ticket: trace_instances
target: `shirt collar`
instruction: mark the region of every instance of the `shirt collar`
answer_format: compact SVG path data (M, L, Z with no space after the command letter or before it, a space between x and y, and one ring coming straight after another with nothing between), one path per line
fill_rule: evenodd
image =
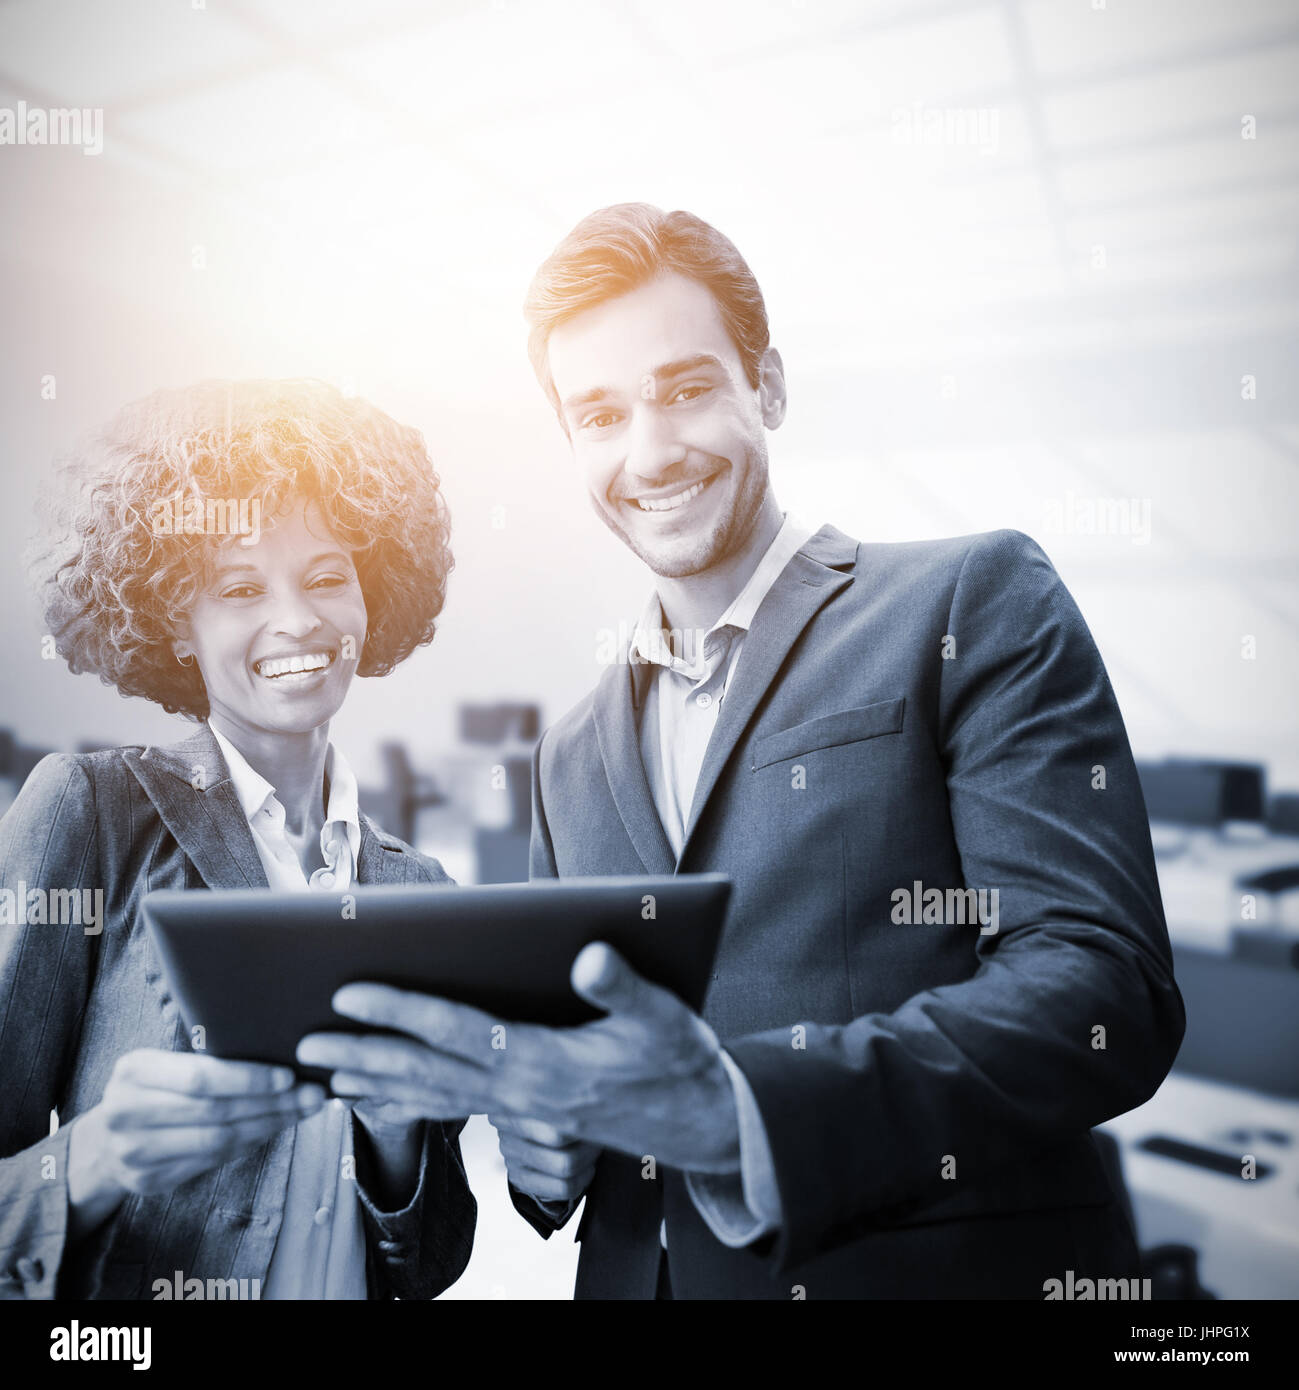
M350 765L331 742L326 753L325 772L329 787L329 795L322 835L322 845L328 840L330 827L338 823L344 827L354 855L359 851L360 837L358 784ZM209 726L223 754L242 810L251 826L259 812L269 804L277 818L282 817L283 809L271 784L251 766L235 746L209 721Z
M739 594L703 637L700 651L691 650L693 644L685 640L682 657L673 657L666 637L663 613L657 591L652 592L633 633L631 651L636 659L684 671L695 668L705 659L709 636L727 627L747 633L762 602L789 561L816 531L790 512L785 514L782 525Z

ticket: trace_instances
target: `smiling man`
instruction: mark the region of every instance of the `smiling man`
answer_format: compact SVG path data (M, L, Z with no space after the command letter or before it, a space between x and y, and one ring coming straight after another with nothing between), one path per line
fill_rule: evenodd
M1132 1236L1088 1130L1152 1095L1171 1065L1184 1028L1140 788L1119 711L1097 650L1073 601L1040 548L1014 530L910 544L864 543L781 512L768 477L767 436L786 415L786 381L757 282L730 240L694 215L629 203L583 219L540 268L527 299L531 356L601 520L645 563L655 582L626 657L540 741L534 766L533 877L726 872L735 888L702 1017L635 975L606 946L589 946L574 963L574 988L608 1015L577 1030L509 1026L507 1049L490 1048L496 1021L471 1009L373 986L349 986L336 1001L343 1012L407 1032L409 1040L327 1037L304 1044L304 1057L349 1071L334 1084L382 1092L441 1116L486 1109L497 1125L517 1207L544 1234L565 1223L585 1192L579 1297L1042 1297L1044 1281L1064 1274L1129 1278L1137 1269ZM899 896L922 903L918 921L895 911Z

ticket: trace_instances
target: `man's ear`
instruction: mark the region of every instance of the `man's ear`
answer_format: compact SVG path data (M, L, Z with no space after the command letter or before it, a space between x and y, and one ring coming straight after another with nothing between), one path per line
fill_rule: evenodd
M783 363L779 351L770 346L763 354L759 364L759 375L758 394L760 410L765 426L769 429L775 429L784 421L787 404L786 384Z

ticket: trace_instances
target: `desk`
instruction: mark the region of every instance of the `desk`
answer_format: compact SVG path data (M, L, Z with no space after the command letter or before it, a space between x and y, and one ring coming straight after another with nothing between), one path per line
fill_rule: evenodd
M1299 1101L1278 1098L1174 1072L1150 1101L1101 1127L1118 1140L1141 1247L1181 1242L1198 1249L1200 1284L1222 1299L1299 1299ZM1236 1157L1249 1154L1273 1170L1268 1176L1248 1180L1147 1151L1140 1143L1153 1136L1166 1136Z

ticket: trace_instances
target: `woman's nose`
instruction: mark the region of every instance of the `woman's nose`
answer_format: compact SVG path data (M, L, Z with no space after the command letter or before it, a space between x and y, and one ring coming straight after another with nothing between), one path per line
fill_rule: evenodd
M322 625L320 616L306 595L287 595L278 598L267 626L269 631L285 636L299 638L309 635Z

